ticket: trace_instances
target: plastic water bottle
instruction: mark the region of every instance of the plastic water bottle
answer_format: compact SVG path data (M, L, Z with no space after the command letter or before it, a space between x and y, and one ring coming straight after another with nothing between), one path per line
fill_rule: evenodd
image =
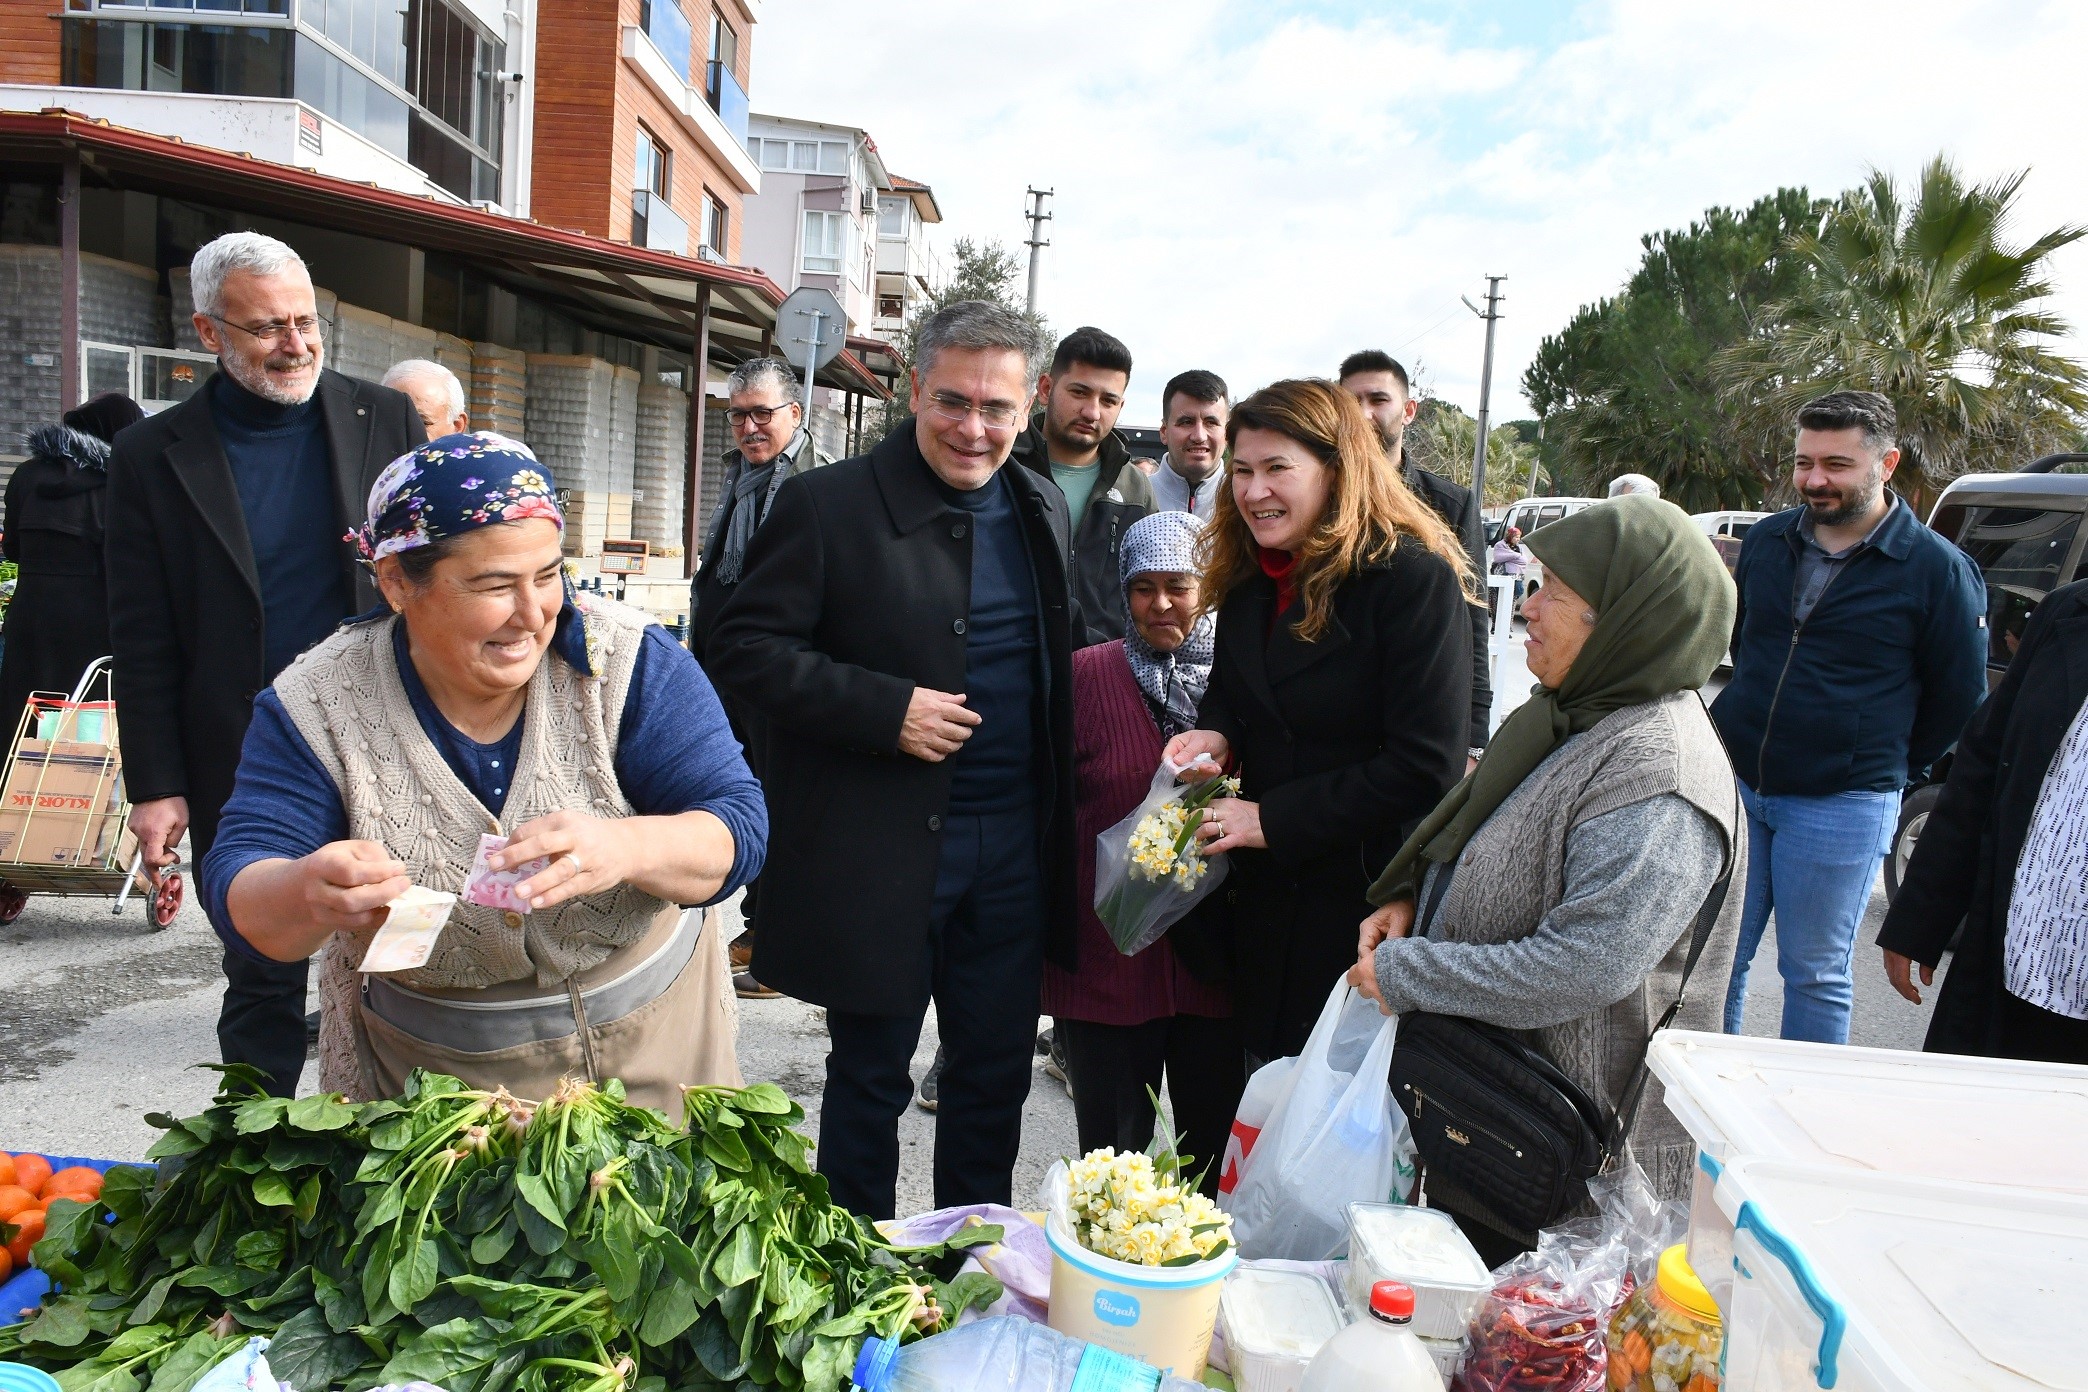
M1166 1375L1148 1364L1016 1317L999 1317L972 1322L902 1347L895 1339L873 1338L865 1340L852 1377L854 1386L864 1392L1208 1392L1201 1384Z
M1445 1384L1430 1355L1410 1328L1415 1306L1414 1293L1403 1283L1386 1280L1373 1284L1368 1316L1344 1329L1324 1345L1305 1370L1299 1392L1444 1392Z

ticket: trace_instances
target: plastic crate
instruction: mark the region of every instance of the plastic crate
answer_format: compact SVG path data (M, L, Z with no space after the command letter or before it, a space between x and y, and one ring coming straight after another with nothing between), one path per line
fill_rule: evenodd
M25 1267L0 1284L0 1324L15 1323L33 1313L51 1288L50 1278L32 1267ZM109 1160L22 1151L0 1146L10 1154L23 1153L44 1154L54 1171L75 1166L88 1166L104 1173L118 1165L150 1166L150 1162Z

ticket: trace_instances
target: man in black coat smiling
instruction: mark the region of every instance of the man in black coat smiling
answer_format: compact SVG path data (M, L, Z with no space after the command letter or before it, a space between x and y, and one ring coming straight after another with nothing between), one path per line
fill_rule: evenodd
M837 1202L875 1219L893 1216L898 1162L897 1120L913 1095L908 1069L931 998L945 1052L934 1168L936 1206L1009 1201L1030 1075L1043 956L1072 966L1073 910L1070 654L1075 621L1066 575L1070 525L1063 494L1044 477L1004 465L1028 411L1047 347L1020 313L970 300L941 310L922 327L911 396L915 415L866 455L787 480L748 548L741 580L720 614L705 651L712 680L764 717L770 734L764 779L772 828L753 972L766 985L827 1008L830 1039L818 1161Z

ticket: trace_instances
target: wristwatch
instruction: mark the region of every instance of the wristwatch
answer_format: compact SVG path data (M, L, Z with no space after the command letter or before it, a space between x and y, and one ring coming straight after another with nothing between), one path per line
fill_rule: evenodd
M1474 760L1482 759L1486 751L1483 747L1473 747L1468 749L1468 757Z

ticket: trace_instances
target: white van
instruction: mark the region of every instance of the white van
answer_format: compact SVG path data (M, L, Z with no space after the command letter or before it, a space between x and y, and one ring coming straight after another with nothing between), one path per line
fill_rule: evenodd
M1534 531L1603 500L1581 497L1526 497L1508 505L1504 514L1505 525L1516 529L1526 540Z

